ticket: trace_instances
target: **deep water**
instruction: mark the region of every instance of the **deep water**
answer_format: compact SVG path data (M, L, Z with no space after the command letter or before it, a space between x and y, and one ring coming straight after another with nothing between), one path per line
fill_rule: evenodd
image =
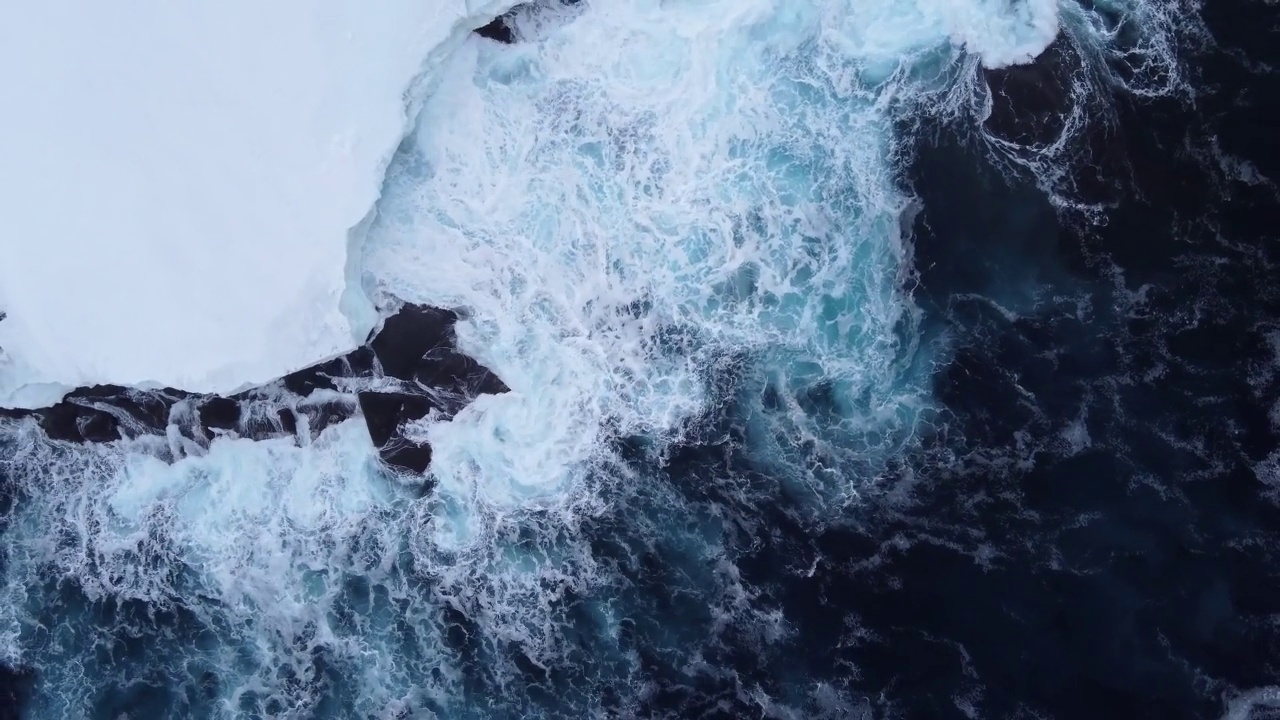
M363 422L339 422L306 441L223 439L179 463L160 462L143 441L84 447L47 440L32 423L4 425L0 461L1 718L993 718L1266 718L1280 708L1280 547L1280 190L1278 6L1250 0L1200 6L1064 7L1065 32L1031 64L985 70L954 54L914 54L912 95L867 90L830 128L800 114L775 120L760 166L772 170L846 133L862 144L745 190L755 214L726 231L739 255L759 251L727 278L694 263L648 285L603 260L600 277L565 271L616 238L590 243L590 208L629 212L687 198L627 197L634 172L646 183L699 172L672 166L691 143L663 134L663 119L643 96L621 114L559 57L509 56L597 9L544 10L462 64L487 93L563 119L565 135L477 150L555 188L582 237L577 245L557 241L570 223L532 198L528 245L497 233L514 210L438 201L450 187L464 196L489 178L431 183L432 108L393 165L380 230L414 239L421 216L435 214L434 233L476 241L461 261L426 255L462 275L416 291L461 306L463 348L496 371L511 392L478 399L452 419L407 427L436 448L433 477L405 476L378 465ZM817 257L826 265L794 282L827 300L812 306L767 298L769 271ZM811 82L810 104L827 108L844 74L798 62L787 92ZM808 187L839 214L827 224L773 224ZM661 270L669 253L714 257L712 241L633 250L625 259ZM469 86L442 90L466 125L489 118ZM610 133L568 163L560 153L599 117ZM517 318L484 319L505 292L533 308ZM455 225L468 212L493 236L471 238ZM668 151L637 172L635 146ZM534 346L561 353L539 361L519 354ZM373 236L369 256L399 258ZM803 334L814 317L841 330ZM567 90L534 84L560 73Z
M924 209L916 225L917 294L939 329L954 338L955 357L934 376L944 411L931 444L902 470L913 478L909 496L891 508L871 507L861 521L805 539L824 560L811 578L782 583L806 610L788 616L838 618L858 629L826 652L825 665L858 667L857 685L879 706L905 717L1216 717L1244 689L1275 683L1280 576L1274 552L1280 527L1276 496L1278 290L1275 282L1278 149L1270 133L1277 95L1274 7L1252 3L1217 3L1203 10L1212 45L1188 62L1198 91L1193 99L1114 97L1115 121L1090 131L1078 160L1083 181L1072 197L1106 205L1101 223L1057 211L1033 176L994 167L973 135L941 129L916 148L911 176ZM987 74L994 87L1008 87L1012 108L998 106L987 126L1008 137L1040 127L1054 79L1070 74L1057 53L1045 54L1035 68Z
M913 471L923 479L901 512L874 511L865 525L817 539L844 563L813 589L854 599L860 627L875 638L836 654L863 671L864 688L894 687L886 702L912 717L961 717L966 703L981 717L1215 717L1242 690L1275 682L1280 601L1275 464L1280 394L1276 367L1280 291L1275 282L1278 149L1270 134L1277 100L1275 8L1261 3L1215 3L1204 8L1208 47L1188 60L1194 99L1114 97L1115 122L1087 133L1074 198L1105 205L1102 223L1056 213L1030 176L993 171L970 138L945 131L917 148L911 177L925 208L915 234L920 298L955 341L955 358L935 375L935 388L946 409L935 442ZM1006 136L1040 125L1017 102L1063 75L1046 53L1037 72L988 73L995 87L1011 87L1012 109L995 111L988 125Z

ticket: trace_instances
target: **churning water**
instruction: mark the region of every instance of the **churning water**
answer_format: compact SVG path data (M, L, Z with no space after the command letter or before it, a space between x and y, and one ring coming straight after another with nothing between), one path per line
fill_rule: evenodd
M1212 44L1196 8L1170 4L968 0L600 1L517 10L513 46L473 38L448 60L390 166L377 211L355 259L367 291L389 308L401 301L458 309L459 347L498 374L512 392L482 396L448 421L429 416L409 430L435 448L429 478L403 478L382 468L358 419L329 427L312 443L220 437L206 451L163 462L171 436L78 446L48 440L31 422L4 424L3 583L0 587L0 661L25 671L24 717L972 717L1091 716L1030 679L1025 688L995 668L1027 663L1028 672L1074 679L1070 647L1057 661L1008 658L912 623L912 605L990 622L992 645L1018 645L988 611L1040 628L1031 580L987 598L979 588L1021 547L1052 546L1101 510L1075 507L1042 534L1017 473L1108 445L1098 426L1134 368L1088 374L1093 338L1149 311L1150 290L1089 248L1076 255L1015 247L1017 239L1105 225L1125 201L1113 157L1097 139L1120 133L1132 102L1190 103L1196 93L1185 55ZM1047 358L1081 403L1040 395L1028 358ZM925 658L953 655L964 671L929 691ZM913 558L939 585L891 565L919 548L953 556ZM1071 566L1067 545L1027 561L1038 568ZM1118 487L1142 482L1142 470L1108 468ZM995 467L1001 480L985 486L971 479ZM997 526L980 514L1007 502Z

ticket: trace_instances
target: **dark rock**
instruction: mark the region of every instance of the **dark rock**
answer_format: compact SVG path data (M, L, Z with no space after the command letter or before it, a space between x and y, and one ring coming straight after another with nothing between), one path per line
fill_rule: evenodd
M122 435L118 422L108 413L96 411L91 411L77 418L76 422L81 436L88 442L108 442L119 439Z
M344 377L373 376L377 362L376 356L370 345L366 343L340 359L345 369L342 374Z
M398 435L401 425L405 422L426 416L433 406L431 399L425 396L410 395L402 393L360 392L357 397L373 442L378 447L385 445L392 437Z
M366 344L343 356L291 373L283 378L283 383L286 389L293 393L304 397L318 389L337 389L336 378L346 378L373 375L375 355Z
M311 438L315 439L325 428L350 418L356 414L357 403L355 401L334 400L325 402L300 405L295 410L303 414L308 418L308 425Z
M297 420L293 410L289 408L281 408L277 410L277 415L280 421L280 425L287 434L296 434L297 430Z
M360 406L373 443L386 463L418 473L424 472L430 461L431 453L429 446L415 444L402 436L401 429L406 422L425 417L435 405L429 396L400 393L360 392L358 396Z
M417 444L402 438L381 449L379 454L383 461L392 466L404 469L416 474L423 474L429 466L432 458L432 448L427 444Z
M199 419L202 426L208 428L227 430L234 430L240 421L240 410L239 403L232 399L220 397L213 397L200 406L198 412Z
M296 433L296 428L290 431L288 427L294 424L292 412L287 409L277 409L277 412L270 415L264 415L260 413L253 414L242 412L242 420L237 430L245 437L254 440L263 440L288 436ZM288 415L288 424L281 416L281 412Z
M78 402L82 404L107 404L124 412L116 417L132 434L145 434L149 432L163 432L169 421L170 410L175 403L191 395L179 390L169 389L146 391L114 385L105 385L75 389L65 398L63 402Z
M515 41L515 36L507 21L507 16L501 16L482 27L473 31L479 36L505 44L513 44Z
M146 391L110 385L77 388L52 407L34 411L17 411L40 418L42 429L53 439L75 442L104 442L147 434L163 434L169 423L170 411L177 402L188 397L188 393L170 389L155 391Z
M300 415L304 417L312 440L327 427L361 413L384 463L416 473L424 473L431 459L430 447L407 440L402 434L403 424L426 416L433 408L446 420L467 405L477 394L507 392L505 384L486 368L455 349L453 327L459 316L450 310L407 304L361 347L347 354L284 376L281 380L227 397L210 395L198 396L176 389L146 390L110 385L77 388L56 405L38 410L0 409L0 418L35 418L49 438L70 443L105 442L147 434L165 435L172 418L184 436L199 443L207 442L215 430L236 430L250 439L266 439L298 434ZM351 393L352 381L369 380L382 376L400 381L401 390ZM176 404L189 401L196 411L174 410Z
M117 420L108 413L71 402L63 401L52 407L40 415L40 424L42 429L51 439L74 442L108 442L120 439L119 426Z
M399 312L385 320L382 327L369 344L387 376L409 381L429 351L439 349L451 350L454 343L453 327L458 318L457 314L448 310L424 306L406 305Z
M423 359L420 366L413 374L413 379L421 385L467 396L468 400L476 394L499 394L510 391L508 387L493 373L470 357L459 353L451 347L438 347L430 350Z
M517 5L506 13L474 31L477 35L502 44L513 44L524 41L536 41L542 29L550 24L554 25L568 17L562 9L577 7L583 4L580 0L538 0Z
M339 374L342 362L338 359L286 375L283 379L283 384L289 391L301 396L306 396L317 389L335 389L336 387L330 378L334 375Z

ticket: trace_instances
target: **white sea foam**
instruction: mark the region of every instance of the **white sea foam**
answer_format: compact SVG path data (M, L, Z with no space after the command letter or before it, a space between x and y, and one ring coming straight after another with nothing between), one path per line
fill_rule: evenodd
M906 202L895 186L890 118L880 104L876 78L865 78L839 27L846 7L793 6L782 10L769 3L621 3L577 16L566 30L514 50L476 43L454 58L439 89L426 103L412 139L395 162L365 248L365 273L374 293L467 309L470 317L458 326L461 345L501 375L514 392L479 403L452 422L431 428L435 473L445 489L463 492L477 483L490 501L506 502L561 489L604 451L601 432L669 439L709 403L705 373L723 353L775 354L779 363L805 362L887 403L901 346L894 333L910 305L900 293L905 248L896 221ZM883 38L876 52L898 56L947 42L941 28L933 38L902 34L891 48Z

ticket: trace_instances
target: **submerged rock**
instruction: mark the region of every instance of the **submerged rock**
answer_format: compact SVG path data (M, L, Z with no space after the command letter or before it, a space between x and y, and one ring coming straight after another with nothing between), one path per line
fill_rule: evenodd
M221 434L260 439L305 435L314 440L326 427L361 414L383 462L396 470L424 473L431 460L431 447L404 438L404 425L436 411L440 420L448 420L480 394L506 393L508 387L488 369L456 350L454 328L458 315L450 310L408 304L387 320L365 345L348 354L292 373L274 382L229 396L196 395L172 388L149 390L109 385L77 388L52 407L37 409L0 409L0 418L33 418L50 439L75 443L103 443L146 435L164 436L173 425L186 437L205 445Z

